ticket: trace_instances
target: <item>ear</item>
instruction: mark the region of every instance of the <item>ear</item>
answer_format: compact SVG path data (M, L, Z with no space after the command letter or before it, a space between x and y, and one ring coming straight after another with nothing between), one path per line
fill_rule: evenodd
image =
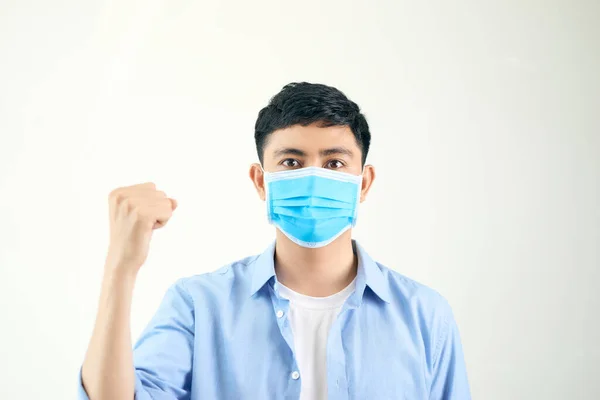
M365 201L367 195L375 179L375 168L371 165L365 165L363 172L363 177L361 191L361 195L360 202Z
M249 172L249 176L252 181L259 196L261 200L265 201L264 175L260 163L253 163L250 168Z

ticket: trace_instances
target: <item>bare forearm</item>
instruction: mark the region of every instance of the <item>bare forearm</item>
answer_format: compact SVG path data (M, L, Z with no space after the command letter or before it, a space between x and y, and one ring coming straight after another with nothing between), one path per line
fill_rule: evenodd
M82 368L82 378L84 386L90 400L132 400L134 396L134 386L135 382L130 327L130 313L135 276L127 271L106 264L98 310L95 326Z
M137 273L147 258L150 241L154 230L165 226L177 206L177 201L167 197L165 193L157 190L153 182L139 184L115 189L109 195L110 240L96 321L92 336L82 368L82 383L90 400L134 400L135 376L130 328L130 314L134 284Z

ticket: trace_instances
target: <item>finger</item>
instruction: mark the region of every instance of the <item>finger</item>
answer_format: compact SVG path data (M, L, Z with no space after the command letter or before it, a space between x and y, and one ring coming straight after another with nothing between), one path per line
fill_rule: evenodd
M169 199L171 203L171 207L173 211L177 208L178 204L177 200L173 199L174 198L169 198Z
M157 197L162 197L166 198L167 197L165 192L154 188L148 187L135 187L133 188L124 188L122 193L127 196L142 195L152 196Z
M119 203L125 199L132 197L139 197L143 196L154 197L160 197L165 198L167 197L165 192L156 190L155 188L148 186L141 186L137 185L135 186L118 188L110 192L109 196L109 200L114 202Z
M156 189L156 184L153 182L147 182L139 184L130 186L133 187L137 187L146 189L147 188L152 189Z
M118 203L118 212L126 215L135 210L140 214L147 215L147 208L162 207L171 211L172 211L170 199L159 197L155 197L144 195L140 196L139 194L136 196L130 197L126 197Z
M158 221L156 222L155 222L152 228L154 230L160 229L166 225L168 221Z
M115 190L125 192L130 192L140 190L144 191L151 190L156 190L156 184L152 182L146 182L144 183L127 186L123 186Z
M157 206L150 206L145 208L144 213L151 216L153 225L153 229L157 229L161 228L167 224L170 219L172 215L172 210L170 206L161 205Z

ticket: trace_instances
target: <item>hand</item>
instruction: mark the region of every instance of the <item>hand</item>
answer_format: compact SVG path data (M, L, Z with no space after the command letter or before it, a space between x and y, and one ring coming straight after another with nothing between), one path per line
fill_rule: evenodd
M153 231L162 227L168 222L177 206L177 202L173 199L167 197L165 193L157 190L154 183L145 183L116 189L109 194L110 234L110 243L107 258L107 267L116 268L135 275L146 260Z

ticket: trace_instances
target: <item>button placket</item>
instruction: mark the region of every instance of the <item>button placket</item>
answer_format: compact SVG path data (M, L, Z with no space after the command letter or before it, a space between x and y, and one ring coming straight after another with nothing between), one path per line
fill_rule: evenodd
M294 348L293 337L289 320L286 315L289 311L289 300L279 296L277 292L277 283L275 279L275 282L272 281L267 285L272 307L273 319L279 329L281 335L290 349L291 358L287 358L289 353L286 352L285 357L286 363L289 368L286 376L289 384L283 397L292 399L300 396L300 383L301 381L296 360ZM294 371L298 374L297 378L293 378ZM282 371L284 375L287 373Z
M292 353L293 358L291 367L293 372L290 374L298 373L298 377L294 379L297 380L299 377L299 372L297 371L297 367L295 359L295 355L292 331L288 319L286 316L289 310L289 300L282 298L278 295L275 287L270 286L270 291L273 309L281 335L285 340Z
M341 327L343 326L348 314L347 310L349 307L345 305L333 324L328 338L327 353L327 359L328 371L327 371L329 387L329 398L348 399L348 384L346 374L346 364L345 355L342 342L342 336Z

